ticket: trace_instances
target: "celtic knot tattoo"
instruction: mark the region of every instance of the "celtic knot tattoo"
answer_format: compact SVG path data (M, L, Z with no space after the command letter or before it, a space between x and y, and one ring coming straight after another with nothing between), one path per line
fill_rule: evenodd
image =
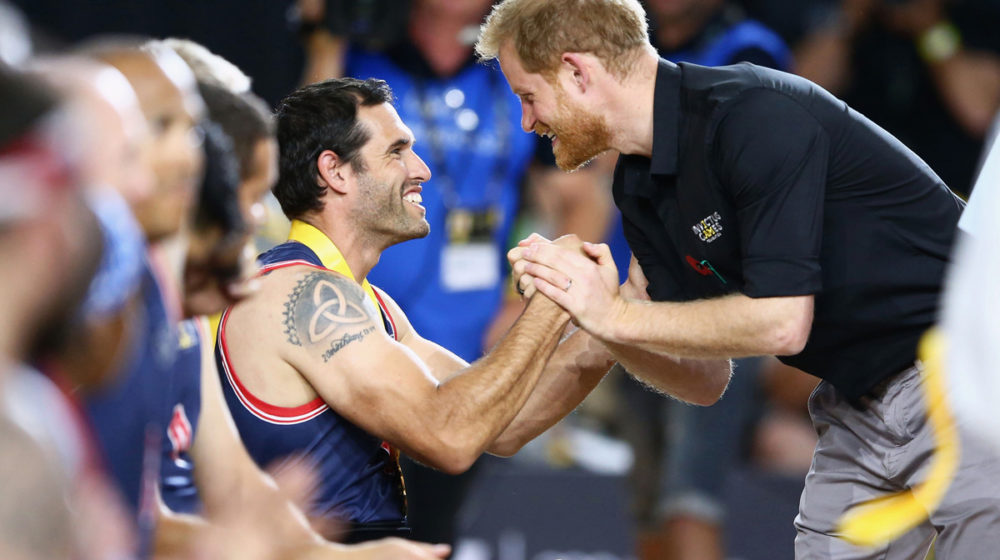
M315 283L312 296L313 303L316 307L309 322L308 334L311 343L318 343L330 336L341 325L362 323L370 319L363 308L356 303L346 299L343 291L337 285L327 280L321 280Z
M288 342L296 346L302 346L294 319L294 313L295 307L303 292L310 277L314 273L311 274L299 280L290 295L288 300L284 304L283 318L284 332L288 338Z
M296 346L317 345L337 335L322 357L326 362L343 346L362 339L375 330L372 314L364 305L364 295L357 284L346 278L325 272L310 272L298 281L284 304L283 323L288 342Z

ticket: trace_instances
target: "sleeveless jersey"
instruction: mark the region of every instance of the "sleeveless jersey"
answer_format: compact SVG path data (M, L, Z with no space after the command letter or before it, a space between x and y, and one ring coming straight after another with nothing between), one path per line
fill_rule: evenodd
M136 318L134 340L122 371L113 384L85 398L83 405L112 480L121 492L132 514L136 515L140 534L140 557L148 556L156 514L155 492L160 470L159 464L161 439L170 417L168 396L177 352L177 333L174 321L167 309L164 295L147 256L143 263L141 283L141 306Z
M194 514L201 511L201 505L194 479L194 465L189 453L198 424L201 404L201 356L203 343L201 333L196 322L204 319L190 319L181 323L178 331L179 344L175 366L170 384L170 418L162 437L160 465L160 490L165 504L174 512Z
M314 512L322 516L351 523L352 529L346 540L355 542L394 534L406 535L405 499L396 456L389 446L352 423L327 406L321 397L298 407L283 407L272 405L255 396L243 386L229 359L226 331L229 315L228 310L222 316L216 344L216 358L226 400L242 439L248 451L258 465L265 467L290 456L307 456L318 471L319 487L313 503ZM263 274L282 267L300 265L323 268L320 258L306 245L292 240L265 252L258 259ZM379 297L379 306L387 333L395 338L395 330L390 317Z

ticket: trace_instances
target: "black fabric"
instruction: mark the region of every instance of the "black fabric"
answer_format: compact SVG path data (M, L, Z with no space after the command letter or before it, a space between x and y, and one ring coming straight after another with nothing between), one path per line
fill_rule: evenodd
M831 382L850 399L855 399L883 379L913 363L918 337L935 321L944 270L963 203L951 193L929 167L893 137L825 91L800 77L748 64L711 68L660 61L656 82L652 158L622 155L615 172L614 197L624 217L626 238L650 281L649 294L658 301L685 301L740 292L754 298L815 294L815 314L809 342L801 353L781 360Z
M13 0L37 30L59 42L73 43L104 34L143 35L158 38L174 36L192 39L235 64L253 79L253 90L272 106L300 84L303 66L303 54L299 39L287 26L286 13L295 0L210 0L163 2L140 0Z

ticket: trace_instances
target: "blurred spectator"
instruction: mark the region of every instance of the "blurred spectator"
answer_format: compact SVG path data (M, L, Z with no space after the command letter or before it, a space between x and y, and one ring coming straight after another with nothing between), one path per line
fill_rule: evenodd
M0 64L0 101L8 111L0 121L0 197L5 201L0 216L0 262L4 263L2 296L5 313L0 328L0 465L4 482L0 497L0 557L24 559L110 557L128 549L121 541L123 517L117 517L101 480L95 476L93 457L87 436L67 396L24 362L43 360L73 327L101 245L97 224L82 195L87 177L81 166L80 114L32 79L16 74Z
M796 53L798 73L831 91L890 132L924 159L951 189L966 196L970 191L984 135L1000 104L1000 42L994 26L1000 19L1000 6L985 0L845 0L831 10L829 1L814 0L800 4L811 5L826 15L810 22Z
M6 1L0 1L0 62L11 67L17 67L24 63L32 53L32 46L27 22L20 12Z
M122 34L158 37L187 37L222 55L254 78L255 92L273 105L297 84L301 75L302 63L301 50L294 36L289 33L285 15L292 0L214 0L198 2L174 2L119 0L102 0L98 2L54 0L13 0L24 12L35 27L36 49L41 52L66 44L74 44L99 35Z
M154 181L150 195L134 203L131 208L149 244L149 255L143 262L139 292L130 308L137 323L135 347L121 363L116 382L86 397L86 410L111 473L139 525L142 550L147 550L151 543L156 512L155 489L159 471L157 453L171 417L168 400L170 381L177 348L176 322L180 312L178 296L185 246L182 226L193 205L203 167L200 136L195 127L201 117L202 105L194 86L194 79L185 63L172 51L154 48L144 51L131 44L109 43L92 46L90 53L119 70L133 87L150 131L146 148Z

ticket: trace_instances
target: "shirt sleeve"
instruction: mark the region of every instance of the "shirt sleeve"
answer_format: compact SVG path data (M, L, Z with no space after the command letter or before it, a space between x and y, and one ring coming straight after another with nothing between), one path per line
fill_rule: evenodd
M780 92L761 89L748 92L730 106L719 122L713 144L713 158L721 183L735 205L740 232L745 294L751 297L791 296L813 294L821 289L820 253L822 244L824 200L829 152L829 138L821 124L798 102Z

